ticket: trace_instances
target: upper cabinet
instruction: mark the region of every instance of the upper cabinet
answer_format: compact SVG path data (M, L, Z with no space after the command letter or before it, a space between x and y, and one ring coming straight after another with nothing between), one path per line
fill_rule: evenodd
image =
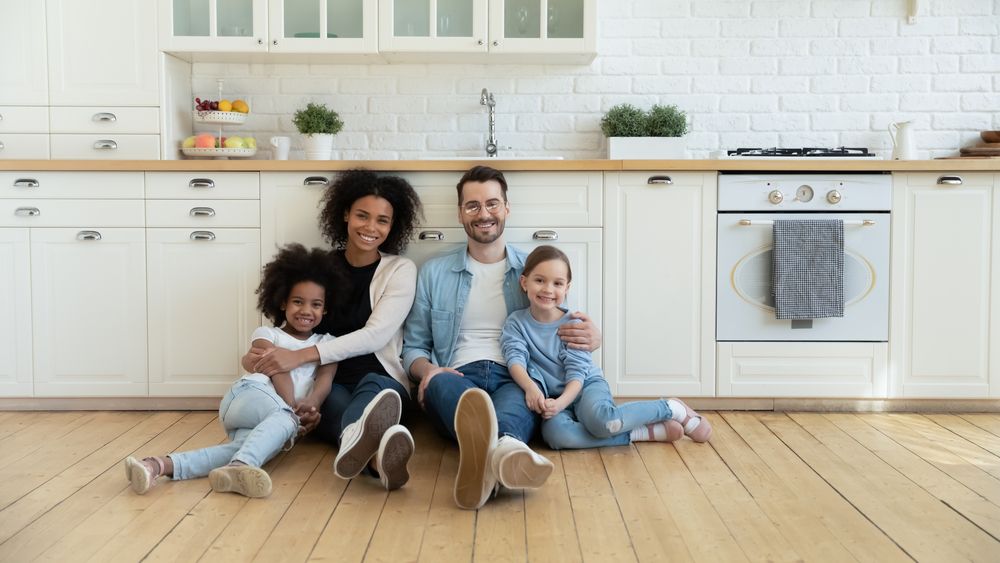
M5 0L0 3L0 75L0 105L48 105L46 45L45 0Z
M267 0L159 0L160 49L164 51L264 52L268 51Z
M268 11L269 51L289 53L377 53L378 7L375 1L353 0L275 0L270 2Z

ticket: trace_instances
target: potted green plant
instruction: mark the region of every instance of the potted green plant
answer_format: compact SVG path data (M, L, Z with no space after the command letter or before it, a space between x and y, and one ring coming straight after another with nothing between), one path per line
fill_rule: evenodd
M295 111L292 121L302 135L306 135L305 143L306 147L306 159L311 160L329 160L332 149L333 135L339 133L343 127L343 123L336 112L327 108L325 104L318 104L308 103L306 108Z
M673 105L667 106L655 105L647 112L626 103L614 107L601 119L601 128L608 140L609 159L684 159L684 141L682 136L688 132L687 114Z

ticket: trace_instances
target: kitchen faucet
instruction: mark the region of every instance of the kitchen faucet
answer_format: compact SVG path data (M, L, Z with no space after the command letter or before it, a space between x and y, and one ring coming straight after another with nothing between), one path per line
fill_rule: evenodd
M489 138L486 147L487 157L492 158L497 157L498 150L496 137L495 124L495 107L496 103L493 95L485 88L481 92L480 104L488 106L489 124Z

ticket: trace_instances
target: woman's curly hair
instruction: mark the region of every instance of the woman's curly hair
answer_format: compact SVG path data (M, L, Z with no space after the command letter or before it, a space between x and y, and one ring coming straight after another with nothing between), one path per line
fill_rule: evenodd
M423 214L421 202L413 187L404 179L397 176L381 175L366 169L351 169L341 173L333 184L326 191L322 199L323 207L319 217L319 225L324 237L334 248L345 249L348 238L347 224L344 218L358 199L370 195L383 198L389 202L393 210L393 218L389 234L384 242L379 246L380 250L389 254L402 254L418 225L418 219Z
M281 249L273 260L264 266L260 284L256 292L258 296L258 310L279 328L286 320L282 306L287 300L293 287L299 282L312 281L325 289L325 309L329 312L339 309L350 285L346 274L328 250L320 248L306 249L302 244L292 243Z

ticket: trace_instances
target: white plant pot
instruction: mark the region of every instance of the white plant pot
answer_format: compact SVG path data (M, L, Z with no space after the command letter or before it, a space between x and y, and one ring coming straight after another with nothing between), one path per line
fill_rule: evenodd
M333 134L315 134L310 136L305 136L305 152L307 160L330 160L333 141Z
M671 160L684 158L685 143L683 137L609 137L608 142L608 158L613 160L626 159L643 159L656 160L660 159Z

